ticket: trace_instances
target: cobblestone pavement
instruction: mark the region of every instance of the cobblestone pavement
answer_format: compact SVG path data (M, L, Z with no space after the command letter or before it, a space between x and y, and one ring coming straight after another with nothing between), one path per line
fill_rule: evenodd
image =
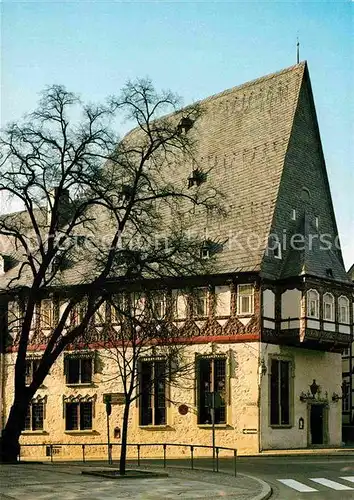
M133 499L141 500L184 499L213 499L222 498L242 500L261 500L269 497L270 490L265 483L254 478L240 474L236 478L226 474L201 471L193 471L170 468L165 469L169 475L165 478L123 479L112 480L93 476L81 475L82 467L77 465L25 464L16 465L0 465L0 500L75 500L81 499L90 500Z

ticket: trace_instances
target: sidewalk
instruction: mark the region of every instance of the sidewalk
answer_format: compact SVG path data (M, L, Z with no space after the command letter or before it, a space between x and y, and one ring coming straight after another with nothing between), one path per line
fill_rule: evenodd
M342 447L340 448L313 448L309 449L305 448L303 449L271 450L264 450L256 455L252 455L252 458L257 457L263 457L294 456L312 456L316 455L321 456L349 456L354 455L354 447ZM248 457L245 455L241 455L238 457Z
M169 468L163 470L170 476L166 477L135 479L109 479L81 474L83 467L78 465L58 464L29 464L0 465L0 500L82 500L107 500L126 499L149 500L174 499L214 499L226 497L230 500L265 500L271 496L271 488L263 481L256 478L240 474L236 477L227 474L193 470ZM85 471L90 470L91 466L85 466ZM97 470L97 466L92 466L92 470ZM157 471L162 472L159 467Z

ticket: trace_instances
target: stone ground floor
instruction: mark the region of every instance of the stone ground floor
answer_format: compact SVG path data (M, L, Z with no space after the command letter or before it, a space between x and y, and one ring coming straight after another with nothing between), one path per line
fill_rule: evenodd
M341 447L341 354L271 344L251 342L189 345L185 357L190 360L190 370L171 384L162 379L146 385L153 375L165 371L162 358L150 356L142 361L139 397L131 404L128 429L128 442L135 445L128 448L128 456L137 458L137 443L142 444L140 451L142 457L164 456L163 443L168 443L168 456L190 457L191 445L212 446L211 394L215 393L215 446L236 449L239 454L256 454L263 450L307 448L320 446ZM107 457L107 421L105 395L112 395L112 410L109 419L109 437L115 458L119 456L124 405L120 380L112 376L115 368L106 353L84 351L63 355L53 367L32 402L21 440L21 456L42 459L52 453L57 459L103 458ZM12 360L8 357L4 415L9 414L13 393ZM210 449L194 448L195 456L211 455ZM233 452L221 450L221 456L232 456Z
M132 499L147 500L176 499L210 499L225 498L241 500L264 500L269 497L271 490L265 482L249 476L239 474L237 478L221 473L210 474L210 472L181 470L167 468L168 477L141 479L122 479L112 480L81 474L82 466L62 464L58 465L20 464L18 465L5 465L0 467L0 499L5 500L77 500L84 498L88 500ZM86 465L85 470L97 470Z

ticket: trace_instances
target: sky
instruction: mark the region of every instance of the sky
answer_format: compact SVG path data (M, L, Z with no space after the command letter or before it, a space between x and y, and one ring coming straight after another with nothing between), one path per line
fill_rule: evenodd
M329 179L346 268L354 263L354 10L354 1L261 1L257 2L191 1L78 1L27 1L1 0L1 125L16 120L37 105L38 93L48 84L64 84L70 91L78 92L85 101L103 101L108 95L116 94L129 79L149 76L157 88L168 88L179 94L187 104L234 86L292 65L296 63L296 39L300 41L300 59L308 61Z

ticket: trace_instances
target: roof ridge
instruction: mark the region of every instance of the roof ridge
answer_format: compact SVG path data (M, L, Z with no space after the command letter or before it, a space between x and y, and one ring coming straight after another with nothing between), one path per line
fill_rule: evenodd
M289 73L295 70L300 68L305 69L306 65L307 65L307 61L303 61L292 66L257 78L243 83L230 88L207 97L196 101L196 103L205 103L225 96L236 91L246 88L251 87L259 83L270 80L284 74ZM182 110L188 106L189 105L182 107Z

